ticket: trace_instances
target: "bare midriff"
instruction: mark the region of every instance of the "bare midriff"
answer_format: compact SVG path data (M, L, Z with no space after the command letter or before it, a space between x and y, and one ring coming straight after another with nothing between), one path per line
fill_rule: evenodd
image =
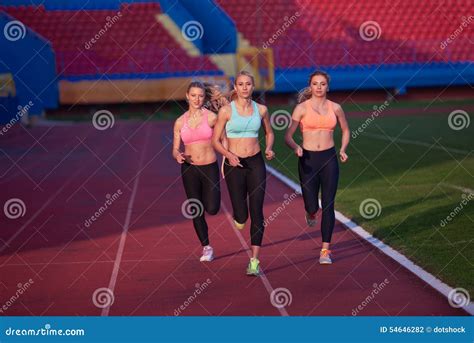
M311 151L320 151L329 149L334 147L333 130L312 130L310 131L306 131L302 132L303 141L302 144L303 149Z
M243 158L253 156L260 152L260 145L257 138L251 137L246 138L227 138L228 142L228 150L238 157L242 157Z
M191 144L185 146L184 154L186 155L186 161L194 165L205 165L210 164L216 161L216 155L215 151L212 146L210 141L206 142L198 142Z

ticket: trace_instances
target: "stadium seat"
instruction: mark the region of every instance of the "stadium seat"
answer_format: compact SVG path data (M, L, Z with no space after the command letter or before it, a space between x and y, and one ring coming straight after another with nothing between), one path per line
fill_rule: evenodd
M0 9L19 20L51 42L56 53L57 70L61 77L78 76L92 76L100 74L167 73L179 72L191 75L197 70L220 73L219 69L205 56L192 57L188 55L174 39L154 17L161 11L159 3L150 3L123 4L120 9L122 16L118 18L116 10L45 10L43 6L2 6ZM114 15L118 19L95 43L91 41ZM91 46L86 48L86 42ZM160 63L164 58L166 63Z
M384 63L392 63L435 62L441 60L449 60L455 62L466 62L474 60L474 53L469 42L473 40L472 30L466 30L457 39L456 44L452 44L446 49L439 49L440 43L447 39L461 24L463 16L467 17L472 4L471 0L461 0L449 4L449 11L435 3L427 1L422 3L408 0L397 1L395 6L388 11L385 3L374 0L355 2L351 0L334 1L330 0L279 0L258 3L252 0L216 0L215 2L234 19L239 32L255 46L261 46L279 30L287 19L298 12L283 33L270 45L274 50L276 68L289 68L312 67L315 62L319 65L368 65ZM372 41L365 41L360 37L359 29L363 23L368 21L376 21L380 28L380 37ZM300 55L309 48L310 54L313 58L306 58Z

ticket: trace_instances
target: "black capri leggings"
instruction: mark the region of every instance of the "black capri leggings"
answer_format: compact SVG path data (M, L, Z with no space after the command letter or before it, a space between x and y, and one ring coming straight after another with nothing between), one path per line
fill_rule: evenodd
M300 182L304 199L305 209L308 214L315 214L319 208L318 199L319 188L321 187L322 217L321 225L322 237L322 241L330 244L335 222L334 202L337 189L339 174L339 169L336 150L333 146L332 148L321 151L313 151L303 150L303 156L299 158L299 162L298 166Z
M221 194L220 193L219 170L217 162L206 165L194 165L184 162L181 166L181 171L183 183L188 200L192 199L196 199L200 202L199 207L196 212L196 207L189 211L193 218L194 227L202 246L209 245L208 228L205 218L205 212L211 215L215 215L219 211ZM192 200L187 206L192 206Z
M225 160L224 170L225 178L229 193L233 209L233 214L234 218L237 222L242 224L246 222L248 218L249 209L250 209L251 227L251 244L255 246L261 246L264 232L264 224L263 207L266 183L266 167L260 151L255 155L250 157L244 158L239 157L240 163L243 167L232 167ZM247 206L247 196L249 203Z

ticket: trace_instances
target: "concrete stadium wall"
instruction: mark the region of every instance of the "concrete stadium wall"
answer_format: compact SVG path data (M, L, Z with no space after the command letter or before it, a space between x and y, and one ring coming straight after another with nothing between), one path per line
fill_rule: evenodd
M184 100L187 87L189 83L198 79L204 82L219 83L229 84L229 79L224 76L204 76L199 78L187 77L143 80L139 79L131 80L89 80L74 82L63 80L59 82L61 104L93 104L112 103L135 102L152 102L174 100Z

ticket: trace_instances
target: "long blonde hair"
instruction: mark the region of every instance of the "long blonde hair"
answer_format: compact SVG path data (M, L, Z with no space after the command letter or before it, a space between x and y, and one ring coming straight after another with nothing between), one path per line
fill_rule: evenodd
M194 88L199 88L203 90L205 95L203 108L204 107L214 112L218 112L220 108L228 104L229 102L228 94L222 93L218 85L213 84L208 82L194 81L189 84L187 89L187 93L189 93L190 89L196 87Z
M212 111L216 113L218 112L220 108L226 105L230 102L228 93L224 93L218 85L209 83L204 83L206 90L206 98L208 99L205 104L205 107Z
M253 74L245 70L241 70L236 76L234 82L234 88L229 94L229 98L231 102L237 98L237 92L235 88L237 81L237 79L241 76L246 76L250 78L252 82L252 85L255 86L255 80Z
M308 86L303 89L298 93L297 102L297 103L301 103L311 98L312 94L311 87L311 81L314 76L320 75L326 78L328 85L330 81L330 77L329 74L323 71L319 70L317 70L310 75L308 82Z

